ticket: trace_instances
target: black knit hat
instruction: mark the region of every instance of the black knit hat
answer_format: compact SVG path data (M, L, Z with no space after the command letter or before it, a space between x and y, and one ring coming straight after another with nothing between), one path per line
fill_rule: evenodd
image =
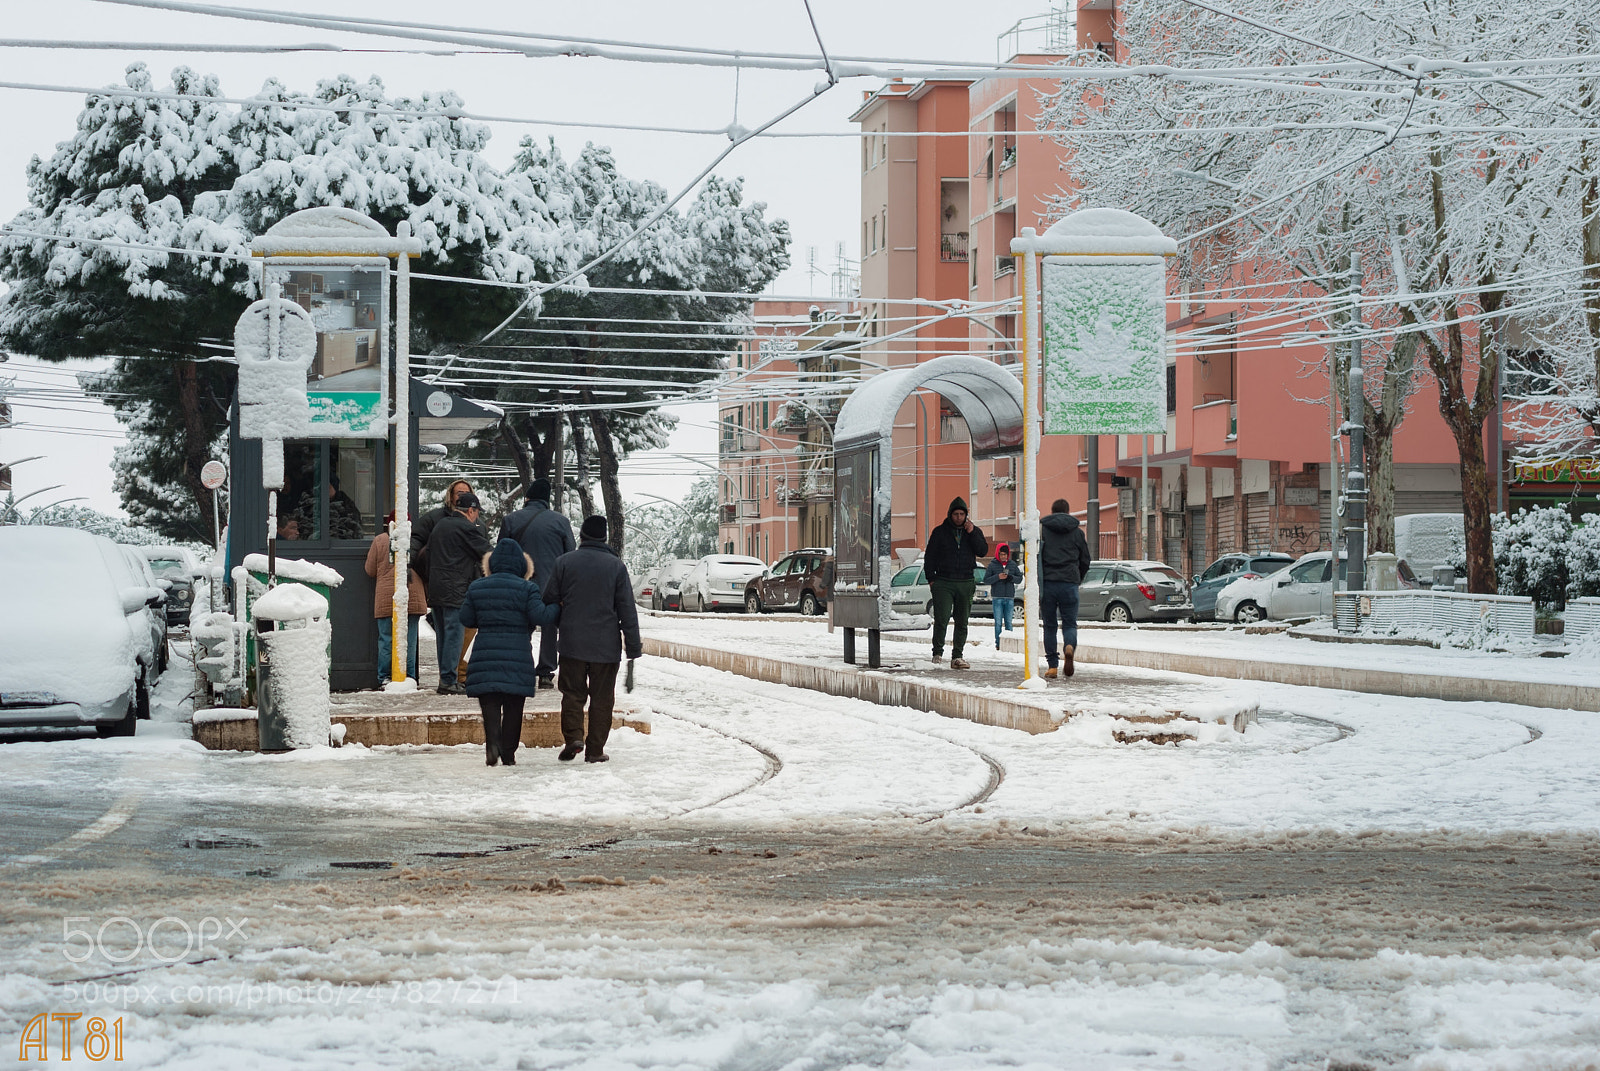
M951 517L956 510L960 510L964 512L970 512L967 504L963 498L958 496L952 500L947 511L947 520Z
M596 514L588 517L582 522L580 533L582 537L602 541L607 539L607 521L605 516Z
M541 477L531 481L525 497L526 501L541 501L550 502L552 487L550 480Z

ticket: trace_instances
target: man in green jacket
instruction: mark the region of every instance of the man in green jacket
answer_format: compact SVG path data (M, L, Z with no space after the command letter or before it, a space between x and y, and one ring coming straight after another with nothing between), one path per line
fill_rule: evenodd
M984 534L970 521L966 501L957 496L950 504L945 521L931 532L924 554L924 570L929 580L934 612L933 659L936 664L942 662L947 628L953 615L955 623L952 639L950 667L954 669L969 669L969 663L962 657L967 637L968 619L976 585L975 574L978 560L988 555L988 544Z

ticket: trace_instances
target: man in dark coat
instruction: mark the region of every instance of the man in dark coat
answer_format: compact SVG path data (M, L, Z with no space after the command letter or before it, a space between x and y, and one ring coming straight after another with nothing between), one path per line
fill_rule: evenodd
M967 669L969 665L962 656L967 635L969 613L976 586L975 572L978 560L988 555L988 543L983 533L970 520L966 502L957 496L950 504L945 521L931 532L924 554L924 570L929 580L934 612L933 661L942 662L947 627L953 614L955 620L950 665L952 669Z
M588 763L609 761L604 750L612 720L617 675L624 650L631 661L643 654L637 614L627 567L606 541L607 518L593 514L582 523L578 548L559 557L543 590L544 602L560 605L558 685L562 694L562 731L566 743L558 758L569 762L582 750ZM585 704L589 705L587 735L584 727Z
M548 582L558 558L576 548L572 527L566 516L551 509L549 504L551 485L549 480L540 477L530 483L524 507L506 516L500 533L501 539L514 539L534 563L534 576L542 585ZM547 688L553 686L558 654L556 627L541 627L538 666L539 686Z
M473 581L482 574L482 560L493 548L477 523L481 504L476 496L468 491L455 497L455 508L433 525L425 551L429 566L427 584L428 603L433 610L438 662L441 680L437 690L441 694L466 694L457 672L464 643L463 624L460 618L460 608Z
M450 514L455 508L456 501L459 495L473 492L467 480L458 479L450 483L446 489L442 505L426 512L412 524L410 552L413 560L426 547L433 528L444 517Z
M410 544L411 560L419 575L426 581L429 575L430 564L425 551L434 526L454 510L459 496L472 493L471 485L465 479L458 479L451 482L446 489L442 505L425 513L413 524ZM464 685L469 670L464 654L457 666L457 682ZM475 629L464 629L461 650L465 652L473 641ZM437 634L441 630L431 607L428 613L429 619ZM480 519L475 525L487 542L489 536L486 529Z
M514 540L502 539L488 558L489 575L472 583L460 608L460 622L477 630L477 640L471 653L466 692L478 699L484 724L487 765L514 765L526 699L537 691L537 676L531 649L532 629L552 625L558 620L560 608L544 603L538 585L531 580L534 564Z
M1054 679L1058 676L1056 630L1058 617L1063 634L1064 674L1070 678L1074 672L1074 653L1077 642L1077 619L1079 604L1079 586L1092 561L1086 538L1079 521L1071 515L1068 500L1058 499L1052 503L1052 512L1040 521L1040 561L1038 571L1047 668L1043 676Z

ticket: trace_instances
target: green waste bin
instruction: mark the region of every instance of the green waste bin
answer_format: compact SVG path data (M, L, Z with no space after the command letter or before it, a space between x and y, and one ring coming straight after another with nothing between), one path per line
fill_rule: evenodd
M252 608L257 595L257 588L264 590L269 579L265 571L247 570L248 576L253 583L246 583L238 594L238 620L252 622ZM254 703L257 662L256 632L253 627L246 629L246 704ZM278 573L278 583L294 582L302 584L319 594L329 603L328 619L330 638L333 623L331 593L333 585L322 582L300 579ZM329 669L331 673L331 638L328 649Z

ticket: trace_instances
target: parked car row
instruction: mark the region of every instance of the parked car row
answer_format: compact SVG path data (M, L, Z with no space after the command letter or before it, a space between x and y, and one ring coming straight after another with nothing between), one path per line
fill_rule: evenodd
M752 613L795 610L808 615L825 613L833 579L834 558L827 548L805 548L780 558L770 568L758 558L729 554L711 554L698 559L673 559L635 579L634 600L655 610L698 612L737 609Z
M1131 622L1201 620L1249 623L1265 619L1332 614L1333 553L1317 551L1297 559L1281 552L1226 553L1189 581L1164 562L1144 560L1095 560L1080 583L1079 619L1085 621ZM796 550L767 567L753 557L722 554L670 561L635 581L635 599L653 609L701 611L739 608L751 613L797 610L805 615L824 614L832 590L834 559L827 547ZM890 580L892 607L903 614L932 613L931 589L920 558L897 571ZM981 565L973 571L976 584L971 616L992 617L992 600ZM1419 583L1403 557L1398 564L1400 586L1413 588ZM1344 579L1344 557L1339 555L1339 580Z
M195 582L207 575L203 564L186 547L123 546L81 529L18 525L0 527L0 727L94 727L101 736L132 735L137 721L150 717L150 693L168 664L168 628L188 623Z
M1244 572L1217 593L1215 601L1216 620L1248 624L1267 619L1274 620L1331 615L1333 611L1333 594L1346 579L1347 555L1341 551L1337 558L1337 584L1334 578L1334 553L1325 551L1307 554L1270 572ZM1420 583L1404 558L1397 560L1397 580L1401 588L1416 588Z

